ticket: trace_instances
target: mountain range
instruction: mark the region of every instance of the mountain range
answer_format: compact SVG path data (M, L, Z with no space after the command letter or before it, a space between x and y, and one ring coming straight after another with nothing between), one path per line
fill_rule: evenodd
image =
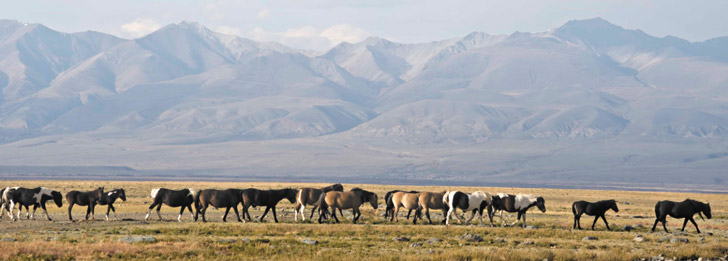
M9 179L29 168L55 174L54 168L111 166L107 174L113 175L121 168L140 176L183 175L209 179L291 179L328 181L495 184L514 184L540 186L683 187L728 190L725 170L728 162L728 36L693 43L673 36L658 38L641 31L625 29L600 18L571 21L545 32L498 35L476 32L461 37L425 43L405 44L373 37L357 43L342 43L322 54L290 48L275 42L258 42L236 36L217 33L197 23L183 22L168 25L139 39L123 39L99 32L65 33L40 25L0 19L0 167Z

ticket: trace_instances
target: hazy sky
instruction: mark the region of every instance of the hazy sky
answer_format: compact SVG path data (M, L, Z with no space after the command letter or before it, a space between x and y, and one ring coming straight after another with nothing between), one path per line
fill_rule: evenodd
M59 1L23 0L19 1L4 1L0 10L0 18L43 24L59 31L70 32L93 30L109 33L126 38L136 38L167 24L188 21L198 22L216 31L235 34L260 41L277 41L296 48L324 50L342 41L356 42L371 36L378 36L400 42L423 42L461 36L473 31L501 34L507 34L517 31L531 32L542 31L557 27L569 20L601 17L615 24L631 29L639 29L656 36L672 35L693 41L700 41L720 36L728 36L728 0L592 0L531 1L455 0L441 1L417 0L375 0L359 1L337 0L294 0L282 1L226 0L197 1L189 0L132 0L112 1L90 0L69 0Z

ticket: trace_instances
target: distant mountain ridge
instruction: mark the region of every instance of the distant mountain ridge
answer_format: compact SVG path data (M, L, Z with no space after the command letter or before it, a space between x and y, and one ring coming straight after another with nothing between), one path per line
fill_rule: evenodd
M569 173L592 172L582 178L607 183L602 174L619 172L614 181L632 181L636 173L645 173L640 181L688 172L703 178L683 178L689 182L718 183L726 157L728 145L728 36L693 43L673 36L658 38L641 31L624 29L600 18L570 21L547 32L494 35L476 32L460 37L426 43L404 44L373 37L358 43L342 43L318 56L271 42L263 43L213 31L197 23L183 22L168 25L141 38L128 40L97 32L62 33L41 25L0 19L0 151L1 165L54 165L127 166L137 169L225 169L277 174L293 169L311 173L340 173L352 168L377 178L400 172L406 179L471 179L487 177L506 182L523 178L566 180ZM183 165L173 158L152 160L148 154L162 149L187 160ZM309 159L308 163L282 160L292 158ZM256 151L243 151L246 146L256 147Z

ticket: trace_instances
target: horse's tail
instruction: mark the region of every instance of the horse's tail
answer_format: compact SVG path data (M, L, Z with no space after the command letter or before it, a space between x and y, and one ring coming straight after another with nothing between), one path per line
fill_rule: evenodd
M156 188L152 189L150 194L151 198L154 198L152 199L156 198L157 195L160 190L160 188Z
M319 204L319 215L323 215L325 218L328 213L328 205L326 202L325 197L326 199L326 193L328 192L322 192L318 200Z
M577 214L576 207L576 203L575 201L572 205L572 211L573 215L576 215Z
M194 193L193 195L194 201L194 205L196 210L197 210L201 209L200 196L201 193Z
M660 206L662 203L662 201L658 201L655 206L655 214L658 219L660 216Z

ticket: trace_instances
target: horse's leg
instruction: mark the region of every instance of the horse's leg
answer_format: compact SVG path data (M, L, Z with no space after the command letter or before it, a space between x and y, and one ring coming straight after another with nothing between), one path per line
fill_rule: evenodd
M33 206L33 211L30 217L30 219L34 220L35 218L35 214L38 206L39 205L35 204Z
M195 219L195 215L192 213L194 213L191 206L192 204L188 205L187 204L188 211L190 214L192 219ZM186 206L182 206L183 209Z
M157 207L156 212L159 218L159 221L162 221L163 220L160 212L162 206L161 202Z
M666 233L668 232L667 228L666 227L666 218L662 220L663 227Z
M577 229L579 218L580 220L580 214L575 214L574 217L574 222L572 230L573 229ZM580 227L579 225L579 229L581 229Z
M158 203L156 201L154 202L150 206L148 210L148 212L145 217L144 220L147 221L150 215L152 210Z
M352 210L353 215L352 222L353 224L357 224L356 223L358 219L358 214L357 216L358 209L357 207L353 207Z
M595 230L595 225L598 220L600 216L598 215L595 216L591 229L592 227L592 230Z
M685 228L687 223L689 220L690 219L686 217L684 220L684 221L681 231L684 231Z
M408 213L406 218L409 219L412 212L412 209L410 209L409 208Z
M654 232L657 225L660 221L659 217L657 217L651 230L653 232Z
M332 211L332 214L336 222L336 223L340 223L340 222L336 215L336 207L334 206L331 207ZM343 216L342 217L343 219Z
M263 222L264 217L265 217L270 209L270 207L266 206L266 208L264 212L260 218L260 222Z
M91 213L91 204L89 204L87 208L86 217L85 215L85 220L87 221L89 220L89 216Z
M238 222L242 222L242 221L239 214L237 207L237 206L236 204L233 208L234 211L236 215Z
M118 217L114 207L113 204L109 204L109 206L111 209L113 213L113 215L115 220L118 220Z
M514 226L516 224L520 221L521 217L524 214L520 211L518 211L517 216L517 220L510 225L510 226Z
M432 222L429 211L429 208L425 208L425 216L427 217L429 224L432 224Z
M604 214L601 215L603 216L601 216L603 220L604 221L606 226L609 231L611 231L611 228L610 228L608 223L606 219Z
M315 212L317 208L319 208L318 206L314 205L313 204L312 210L310 215L310 219L312 219ZM305 209L305 206L303 206L302 209Z
M701 233L698 227L698 226L693 218L694 217L690 217L690 220L692 224L696 227L697 233Z
M42 202L41 207L43 209L46 216L49 221L51 221L52 220L48 213L44 202L43 204Z
M105 216L105 220L108 221L109 221L109 214L111 210L111 204L109 204L107 208L107 212Z
M202 217L203 222L207 222L206 219L206 211L209 205L205 204L203 204L203 208L200 210Z
M396 220L396 222L400 222L398 220L398 212L400 207L398 204L395 208L393 213L390 219L390 222L392 222L392 220Z
M278 223L276 211L276 207L274 205L272 208L272 213L274 217L274 221L277 223Z
M524 229L527 225L526 220L526 212L524 211L522 215L523 221L522 227L524 227Z
M70 221L73 221L71 211L74 205L74 203L72 200L69 204L68 211L68 216Z
M472 212L472 214L470 218L464 223L467 225L469 225L472 220L472 218L473 220L476 213L477 209L474 209ZM481 222L482 224L482 220L481 218Z
M185 206L182 206L179 213L178 217L177 221L178 219L178 222L181 222L181 217L184 212L185 208Z
M222 220L223 218L223 222L226 222L226 218L230 210L230 207L227 207L224 214Z
M456 208L452 207L448 210L446 217L446 220L445 224L449 226L450 225L450 221L451 215L452 215L455 210L456 212ZM457 218L457 213L454 213L455 214L455 218Z

